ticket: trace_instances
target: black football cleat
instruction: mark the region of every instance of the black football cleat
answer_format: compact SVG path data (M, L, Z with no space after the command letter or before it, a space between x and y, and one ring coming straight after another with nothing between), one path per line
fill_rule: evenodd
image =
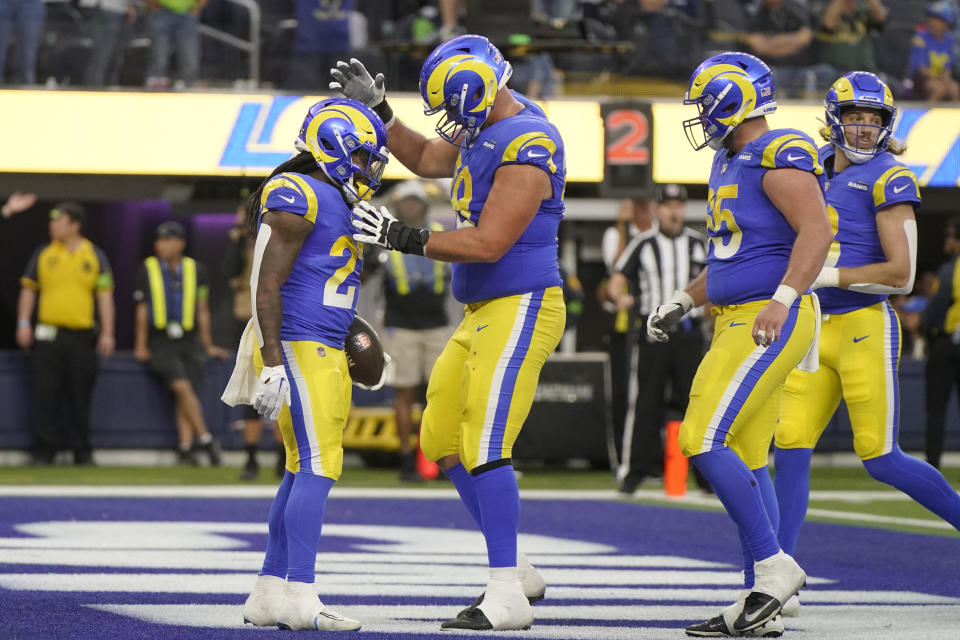
M774 597L764 593L753 591L747 596L743 610L734 623L733 629L736 634L741 634L761 626L778 615L782 607L782 603Z
M492 630L493 626L482 611L474 606L471 606L458 613L457 617L442 623L441 629L460 629L480 631L481 630Z
M685 629L686 635L693 637L725 637L731 635L723 616L719 615L704 622L688 626Z
M484 600L485 592L483 592L472 604L460 612L461 614L472 608L478 607ZM537 595L526 596L528 601L532 605L543 600L545 597L545 593L541 593Z

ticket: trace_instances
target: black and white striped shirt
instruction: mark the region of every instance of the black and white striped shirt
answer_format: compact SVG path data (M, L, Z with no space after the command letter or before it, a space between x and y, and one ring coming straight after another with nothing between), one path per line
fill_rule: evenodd
M707 253L706 236L696 231L686 228L676 237L671 238L661 233L639 235L632 239L615 264L615 271L622 273L632 284L637 300L637 311L640 316L646 316L655 311L657 307L670 299L674 291L686 287L703 269ZM689 315L696 318L702 315L702 309L696 308Z

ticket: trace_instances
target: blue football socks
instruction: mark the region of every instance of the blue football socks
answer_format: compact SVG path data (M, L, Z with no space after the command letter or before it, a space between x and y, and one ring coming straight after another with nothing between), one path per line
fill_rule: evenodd
M516 477L512 465L504 465L479 474L474 477L482 528L487 547L490 568L507 567L515 567L517 563L517 540L520 512L519 492Z
M772 529L776 532L779 522L779 510L776 500L776 496L767 466L765 466L751 471L755 479ZM754 558L744 532L739 530L743 559L744 588L752 589L754 585Z
M889 454L863 461L864 467L873 478L890 485L907 494L917 502L960 530L960 496L952 488L939 471L925 462L904 454L897 445Z
M284 516L288 545L288 568L287 577L288 581L314 583L316 556L320 540L322 524L327 498L334 481L325 477L301 472L296 474L287 504Z
M444 472L453 483L463 503L479 528L482 530L482 522L479 503L477 493L476 482L474 476L466 470L462 464L458 464Z
M775 471L774 480L776 493L781 512L778 536L780 545L787 554L794 555L801 527L808 509L810 484L810 462L813 449L805 448L782 449L775 448Z
M268 536L265 557L260 574L278 577L282 579L286 579L288 559L287 540L284 518L284 514L295 476L290 471L285 470L283 478L270 509L268 519Z
M765 507L763 497L756 477L734 451L725 447L690 457L690 459L708 480L728 513L744 535L744 544L755 561L765 559L777 553L780 548Z

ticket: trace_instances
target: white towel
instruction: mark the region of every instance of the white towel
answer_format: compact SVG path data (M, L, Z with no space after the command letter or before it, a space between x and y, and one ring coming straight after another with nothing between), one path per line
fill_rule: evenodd
M804 357L796 367L802 371L813 373L818 370L819 362L819 340L822 322L820 305L816 293L812 292L810 293L815 315L815 330L811 345Z
M253 318L247 324L243 332L238 349L235 366L227 385L221 397L222 401L231 406L242 404L252 405L254 401L259 382L259 378L254 365L254 351L257 345L257 338Z

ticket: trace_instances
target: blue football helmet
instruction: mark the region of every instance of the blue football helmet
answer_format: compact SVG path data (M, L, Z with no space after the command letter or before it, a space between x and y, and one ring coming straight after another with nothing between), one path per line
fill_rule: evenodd
M337 97L325 99L311 106L303 123L295 144L296 150L309 152L327 177L336 184L351 202L371 199L381 185L381 177L388 160L387 139L386 129L380 117L371 109L362 103L351 99Z
M887 149L896 119L897 112L890 89L879 77L872 73L861 71L854 71L846 74L833 83L825 96L825 117L831 143L840 148L846 157L855 164L864 163ZM841 118L845 110L853 107L870 109L878 112L881 119L881 126L865 124L843 124ZM876 129L876 139L871 149L849 144L845 131L853 128L854 140L859 139L862 128Z
M706 59L693 72L683 103L698 106L699 116L683 121L684 132L694 151L708 147L719 150L727 136L745 120L774 112L777 107L774 97L774 82L770 68L760 59L752 55L740 52L725 52Z
M505 86L512 73L512 68L500 52L487 38L476 35L464 35L452 39L438 46L428 57L421 70L419 84L425 115L432 115L444 109L445 113L436 126L437 133L447 141L465 148L471 144L491 111L498 91Z

